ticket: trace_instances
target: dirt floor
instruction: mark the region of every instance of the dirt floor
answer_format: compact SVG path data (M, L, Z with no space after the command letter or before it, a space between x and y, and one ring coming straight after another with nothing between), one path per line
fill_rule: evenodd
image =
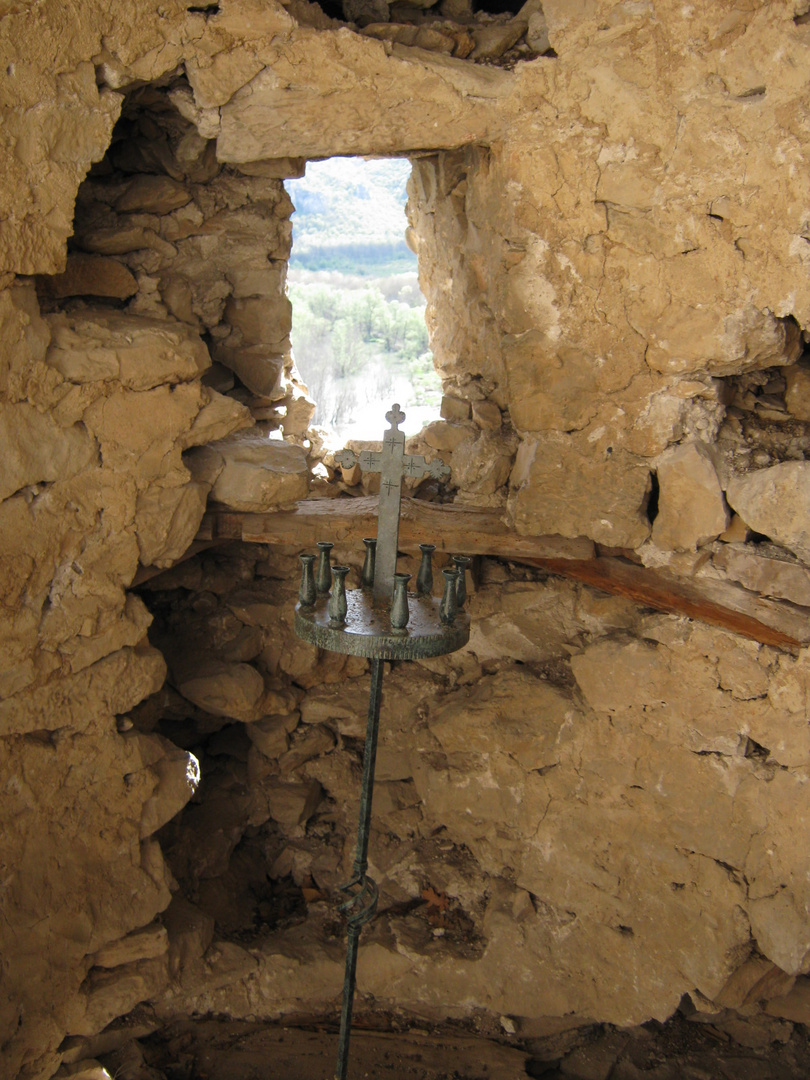
M499 1040L441 1029L411 1028L402 1031L356 1030L352 1033L349 1080L522 1080L526 1077L578 1080L785 1080L810 1077L810 1042L806 1028L769 1021L761 1023L724 1015L718 1023L695 1023L678 1014L665 1024L652 1023L623 1032L600 1025L555 1030L535 1037L505 1033ZM136 1043L131 1042L101 1059L112 1076L127 1080L332 1080L338 1037L329 1025L300 1027L181 1018Z

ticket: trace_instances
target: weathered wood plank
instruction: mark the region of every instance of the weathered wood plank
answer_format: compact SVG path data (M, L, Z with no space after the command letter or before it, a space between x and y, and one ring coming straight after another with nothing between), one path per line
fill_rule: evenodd
M732 583L713 581L690 582L615 558L598 557L591 560L532 559L520 560L553 573L580 581L614 595L621 595L656 610L687 616L780 648L797 648L810 641L810 620L804 610L787 603L762 598Z
M569 539L561 536L524 537L506 525L495 512L403 498L398 546L403 550L414 550L423 542L434 543L439 551L470 554L496 554L504 558L541 557L565 559L586 559L594 556L594 544L586 538ZM244 541L288 546L300 549L311 547L319 540L328 539L337 544L360 543L363 537L376 535L376 496L350 499L315 499L300 501L294 509L263 514L238 514L231 512L209 512L204 519L197 539L240 539Z
M399 548L413 551L421 541L435 543L439 551L500 557L532 565L664 612L684 615L779 648L795 649L810 642L810 620L806 611L787 602L765 599L731 582L706 580L689 581L612 556L597 556L593 543L585 538L570 539L558 536L522 537L504 523L498 514L488 511L403 498ZM348 499L317 499L300 501L293 509L264 514L246 514L213 510L206 515L196 540L211 543L234 540L284 546L294 550L312 549L319 539L329 539L338 544L360 544L362 538L376 533L376 497Z

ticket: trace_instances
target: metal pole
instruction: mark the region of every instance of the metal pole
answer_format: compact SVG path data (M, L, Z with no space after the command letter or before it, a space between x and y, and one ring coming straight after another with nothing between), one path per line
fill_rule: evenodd
M346 1080L347 1074L351 1022L356 979L356 968L359 938L362 926L372 918L376 910L378 892L376 884L366 873L374 778L384 664L381 659L371 659L371 680L357 839L352 879L340 889L351 897L340 907L347 915L347 947L338 1055L335 1080Z

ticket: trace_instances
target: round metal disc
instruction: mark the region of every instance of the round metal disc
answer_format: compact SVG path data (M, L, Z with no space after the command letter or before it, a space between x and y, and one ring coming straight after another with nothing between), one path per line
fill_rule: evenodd
M328 598L319 598L313 607L295 606L295 632L302 639L321 648L334 652L385 660L409 660L444 655L462 648L470 638L469 615L465 612L459 613L451 627L440 622L440 599L408 593L409 622L404 632L397 633L391 627L389 606L374 606L371 592L356 589L347 591L347 615L345 624L337 627L330 624L327 608Z

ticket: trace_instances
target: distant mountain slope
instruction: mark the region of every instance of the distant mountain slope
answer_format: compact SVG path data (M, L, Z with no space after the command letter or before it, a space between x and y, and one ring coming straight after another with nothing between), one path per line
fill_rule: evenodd
M334 158L325 161L308 163L304 179L287 181L286 186L296 209L293 219L293 245L290 267L311 270L334 270L354 274L380 276L416 269L416 258L403 240L407 222L403 209L406 199L405 187L410 173L410 163L404 159L365 160L356 158Z

